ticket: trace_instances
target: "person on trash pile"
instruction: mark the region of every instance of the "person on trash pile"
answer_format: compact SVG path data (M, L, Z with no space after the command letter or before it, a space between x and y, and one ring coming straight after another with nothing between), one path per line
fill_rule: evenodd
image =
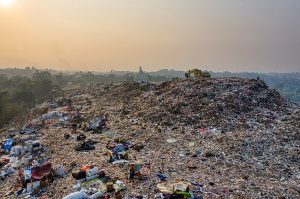
M110 150L108 153L109 153L108 156L109 154L109 158L108 162L112 162L116 159L113 158L113 154Z
M141 175L141 164L137 163L131 163L129 169L129 179L130 183L132 180L133 182L134 176L136 176L140 177Z
M129 182L133 182L134 181L135 169L135 165L134 164L130 164L129 171Z

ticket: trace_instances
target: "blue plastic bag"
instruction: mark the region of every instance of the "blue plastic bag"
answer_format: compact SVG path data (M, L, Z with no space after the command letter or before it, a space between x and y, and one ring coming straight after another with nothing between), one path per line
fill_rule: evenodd
M13 142L14 141L10 138L8 139L6 139L4 143L2 148L4 149L2 150L9 151L11 149Z

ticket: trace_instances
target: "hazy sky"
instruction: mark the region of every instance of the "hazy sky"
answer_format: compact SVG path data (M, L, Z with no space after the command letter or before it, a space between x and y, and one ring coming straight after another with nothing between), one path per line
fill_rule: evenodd
M140 65L148 71L164 68L185 69L197 67L217 71L229 70L234 71L266 71L281 72L300 71L300 0L0 0L0 67L30 66L45 67L57 69L110 71L111 69L118 70L137 70Z

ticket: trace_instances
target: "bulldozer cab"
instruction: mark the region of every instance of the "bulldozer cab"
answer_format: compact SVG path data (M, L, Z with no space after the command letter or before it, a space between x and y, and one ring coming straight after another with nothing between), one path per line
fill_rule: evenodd
M189 70L186 74L187 79L189 77L200 78L204 77L206 78L210 78L211 76L209 72L204 71L197 69L191 69L193 70Z

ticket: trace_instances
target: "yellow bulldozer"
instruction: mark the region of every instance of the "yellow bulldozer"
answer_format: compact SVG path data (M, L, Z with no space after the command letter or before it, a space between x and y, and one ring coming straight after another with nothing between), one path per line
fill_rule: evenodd
M211 74L209 72L200 70L198 69L191 69L193 70L189 70L187 71L189 72L185 73L185 77L187 78L191 77L198 78L211 78Z

